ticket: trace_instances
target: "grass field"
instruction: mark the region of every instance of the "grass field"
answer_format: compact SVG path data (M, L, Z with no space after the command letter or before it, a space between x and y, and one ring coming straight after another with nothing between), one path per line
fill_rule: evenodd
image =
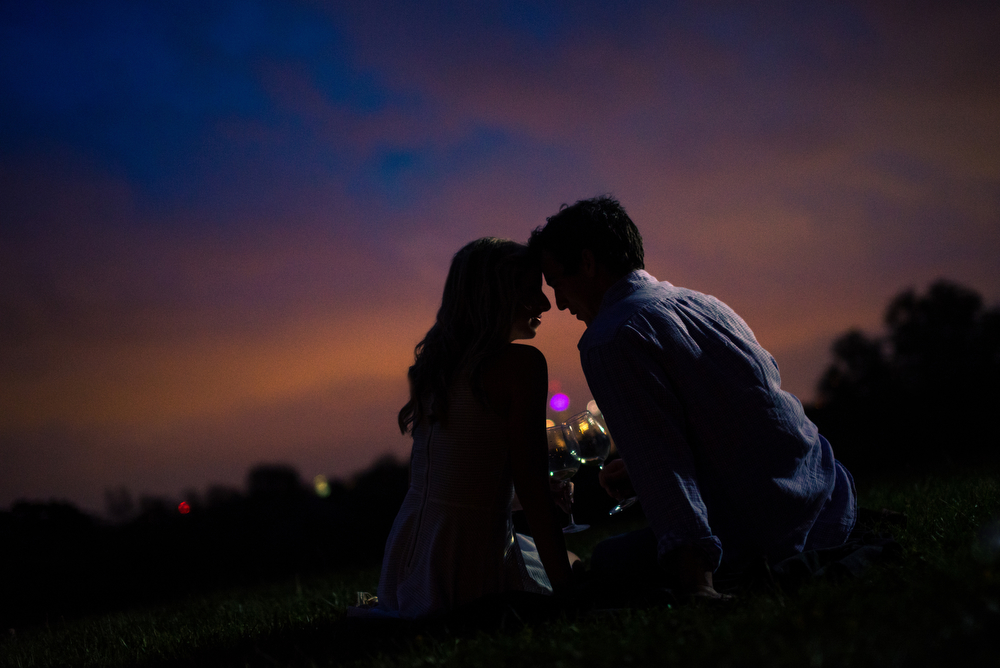
M893 530L905 553L901 561L876 565L863 578L834 582L813 580L794 593L775 588L745 593L726 605L690 605L584 613L526 625L509 618L502 628L456 629L441 625L390 631L360 627L345 620L345 608L360 590L375 591L379 569L337 573L190 598L167 605L80 619L50 622L46 627L5 630L0 643L0 666L331 666L549 665L554 666L706 665L859 666L996 664L1000 658L1000 560L1000 483L995 476L973 475L882 484L861 492L865 507L903 510L910 519L905 529ZM603 532L594 530L573 536L573 548L586 555Z

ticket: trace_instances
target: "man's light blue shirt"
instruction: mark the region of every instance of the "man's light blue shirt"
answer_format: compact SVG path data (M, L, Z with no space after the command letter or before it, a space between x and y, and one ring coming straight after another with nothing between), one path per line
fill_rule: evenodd
M801 402L780 388L779 369L770 354L759 345L749 327L733 310L714 297L660 282L644 271L635 271L622 278L606 292L599 312L578 343L582 366L593 396L605 418L657 540L660 556L682 545L698 545L716 568L722 559L740 561L759 556L781 559L806 549L830 547L845 543L856 519L856 499L850 474L835 460L831 446L804 413Z

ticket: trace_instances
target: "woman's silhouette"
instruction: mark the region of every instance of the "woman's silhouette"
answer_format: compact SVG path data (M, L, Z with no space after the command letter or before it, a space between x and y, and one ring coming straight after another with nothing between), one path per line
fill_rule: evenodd
M378 609L409 619L447 611L490 594L512 591L547 593L569 585L572 573L548 480L545 410L548 374L544 357L535 347L512 343L518 339L531 339L550 303L541 290L541 271L528 260L525 247L511 241L485 237L465 245L452 261L436 322L416 348L415 363L409 368L410 399L397 416L402 432L413 432L409 490L387 540L378 592ZM535 540L514 533L510 516L515 489Z

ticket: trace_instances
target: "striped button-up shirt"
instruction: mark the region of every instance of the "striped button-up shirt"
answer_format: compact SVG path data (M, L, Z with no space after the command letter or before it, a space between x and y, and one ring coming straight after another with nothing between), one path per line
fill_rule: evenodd
M660 556L682 545L697 545L717 568L724 554L728 563L758 556L783 558L806 549L836 546L844 542L854 525L857 504L850 475L834 458L832 448L804 413L801 402L781 389L778 368L770 354L759 345L749 327L732 309L713 297L658 281L645 271L634 271L608 289L599 312L578 343L582 366L594 397L607 422L658 543Z

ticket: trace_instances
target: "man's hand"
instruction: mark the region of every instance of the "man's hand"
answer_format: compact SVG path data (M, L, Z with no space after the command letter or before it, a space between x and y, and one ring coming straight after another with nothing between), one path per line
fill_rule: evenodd
M624 463L620 458L607 463L601 470L599 476L600 483L609 495L619 501L636 495L631 483L629 475Z

